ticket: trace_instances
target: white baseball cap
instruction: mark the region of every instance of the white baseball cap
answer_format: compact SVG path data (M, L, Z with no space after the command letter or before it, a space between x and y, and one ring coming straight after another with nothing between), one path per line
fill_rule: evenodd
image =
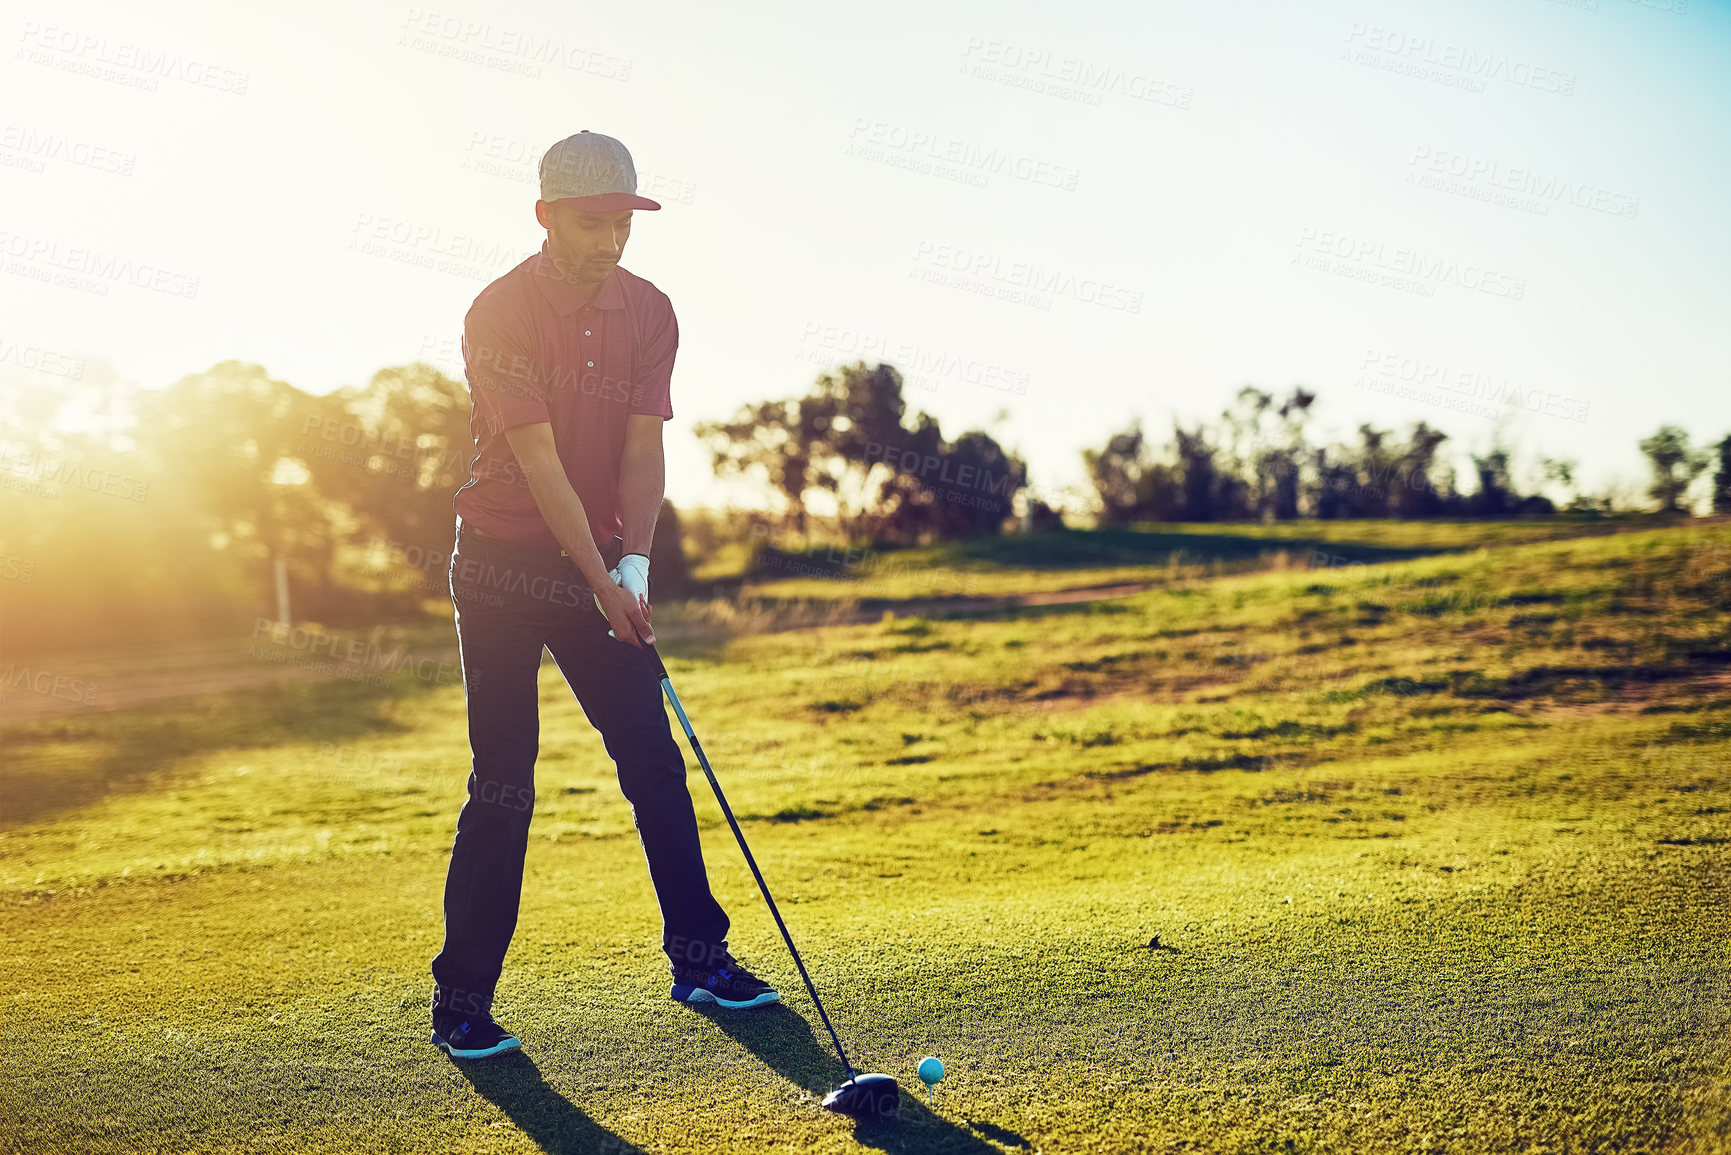
M554 144L542 158L539 168L541 201L577 200L585 210L608 212L630 209L658 210L662 207L656 201L636 195L637 179L633 161L626 147L617 139L585 129Z

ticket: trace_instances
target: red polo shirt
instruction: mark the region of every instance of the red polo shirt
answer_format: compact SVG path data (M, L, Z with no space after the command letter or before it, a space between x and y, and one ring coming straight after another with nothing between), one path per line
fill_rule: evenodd
M582 501L598 548L620 533L619 479L627 417L635 413L671 418L670 379L678 342L677 322L669 298L648 281L616 266L594 301L584 305L580 291L559 275L544 243L541 250L484 288L465 317L463 352L472 401L470 427L476 450L469 479L454 495L456 514L485 533L521 542L556 544L503 432L522 424L549 423L567 476Z

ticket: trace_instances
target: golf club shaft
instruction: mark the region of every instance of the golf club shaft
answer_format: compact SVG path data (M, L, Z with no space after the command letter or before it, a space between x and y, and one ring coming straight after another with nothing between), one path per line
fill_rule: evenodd
M656 662L661 686L678 719L719 803L721 809L737 841L803 981L834 1044L848 1077L853 1078L855 1072L830 1021L761 872L758 867L737 821L676 693L659 655L652 645L644 645Z

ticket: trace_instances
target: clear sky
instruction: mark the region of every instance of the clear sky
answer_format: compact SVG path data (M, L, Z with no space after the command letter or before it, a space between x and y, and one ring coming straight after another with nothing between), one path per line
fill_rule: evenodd
M1486 447L1499 426L1524 454L1578 458L1589 488L1642 478L1636 441L1664 421L1714 440L1731 431L1731 9L1728 0L1455 0L1438 2L978 3L486 3L236 5L204 0L8 6L0 136L1 369L14 382L31 349L81 355L149 388L236 358L316 393L364 381L382 366L424 359L457 374L461 316L487 281L536 250L534 162L552 141L585 128L623 139L661 213L640 213L623 264L669 293L681 322L667 492L680 505L723 500L690 426L752 401L801 393L825 366L862 355L903 367L911 406L940 416L947 432L987 426L1031 462L1034 485L1054 489L1080 481L1079 454L1139 415L1163 435L1172 419L1215 416L1241 385L1319 390L1318 434L1426 420L1453 434L1456 454Z

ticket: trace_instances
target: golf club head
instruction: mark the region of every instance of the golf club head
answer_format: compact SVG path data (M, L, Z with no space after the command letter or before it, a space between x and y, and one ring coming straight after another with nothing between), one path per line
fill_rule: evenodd
M858 1118L887 1118L896 1116L899 1109L899 1088L892 1077L881 1074L856 1074L827 1095L821 1103L825 1109Z

